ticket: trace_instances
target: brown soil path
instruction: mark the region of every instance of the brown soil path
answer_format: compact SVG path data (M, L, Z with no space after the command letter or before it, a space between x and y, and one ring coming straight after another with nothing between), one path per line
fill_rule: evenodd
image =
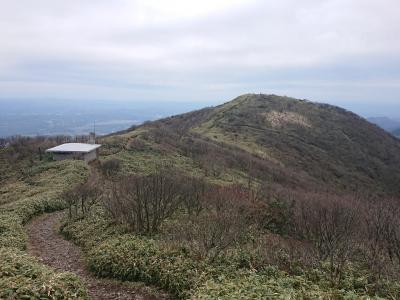
M142 299L146 300L155 299L167 299L167 296L163 294L142 286L135 285L131 283L125 283L117 281L105 280L97 278L86 269L82 253L79 247L64 239L58 234L58 230L63 213L57 211L56 213L46 214L32 220L26 227L28 238L28 253L40 258L43 263L61 271L67 271L72 272L81 277L87 288L92 299Z

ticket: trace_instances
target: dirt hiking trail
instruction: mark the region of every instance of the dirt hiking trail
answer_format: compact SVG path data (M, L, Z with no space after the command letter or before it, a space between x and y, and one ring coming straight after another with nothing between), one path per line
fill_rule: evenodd
M89 292L91 299L105 299L103 300L119 299L123 300L128 299L142 299L146 300L155 299L169 299L166 295L143 286L111 280L99 279L87 270L83 257L83 254L79 247L64 239L58 234L58 230L63 213L63 212L48 213L34 219L26 225L26 229L28 236L28 245L27 249L29 254L38 257L43 263L61 271L67 271L75 273L81 278Z

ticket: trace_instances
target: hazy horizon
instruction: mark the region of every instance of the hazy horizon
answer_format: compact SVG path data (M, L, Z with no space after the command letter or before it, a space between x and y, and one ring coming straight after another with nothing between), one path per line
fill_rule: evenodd
M188 108L192 107L195 109L211 106L219 105L232 100L237 97L243 94L274 94L280 96L285 96L297 99L304 99L308 101L319 103L324 103L341 107L345 109L353 112L365 118L374 117L387 117L396 119L400 118L400 102L382 101L377 101L368 105L366 105L364 101L355 100L337 99L336 100L312 98L303 95L289 94L282 94L271 92L247 91L240 94L236 94L224 98L216 97L211 97L207 99L197 99L193 100L177 99L154 99L149 100L137 98L138 99L112 99L102 98L92 99L84 98L72 99L56 97L33 97L29 98L19 97L0 97L0 108L7 102L12 105L13 101L17 105L22 102L25 103L31 101L35 103L42 101L49 103L53 102L57 103L70 101L72 104L85 102L90 103L108 103L118 105L122 104L123 106L127 104L134 106L137 102L142 106L147 103L150 107L155 104L167 107L171 105L185 104Z
M206 107L221 104L233 99L225 99L218 101L167 101L114 100L40 99L0 99L0 137L19 135L33 136L40 135L54 135L61 134L74 135L87 134L95 128L97 133L101 135L123 130L141 123ZM386 111L387 107L357 106L351 107L348 102L340 106L354 112L365 118L378 117L387 117L400 122L400 112L394 109Z
M120 100L219 103L248 92L285 95L338 105L364 115L377 113L387 115L400 110L400 6L397 0L330 0L324 1L312 0L302 1L288 0L278 1L245 0L163 1L149 0L83 1L18 0L3 1L0 13L0 34L2 45L0 49L0 98L39 99L75 99L116 101Z

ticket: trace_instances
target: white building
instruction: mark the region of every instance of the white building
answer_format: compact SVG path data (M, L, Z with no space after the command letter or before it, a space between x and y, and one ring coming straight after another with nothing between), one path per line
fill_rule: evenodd
M101 145L97 144L75 143L67 143L45 150L48 152L53 154L53 159L55 160L76 159L83 160L87 162L93 161L93 160L97 159L98 155L98 149Z

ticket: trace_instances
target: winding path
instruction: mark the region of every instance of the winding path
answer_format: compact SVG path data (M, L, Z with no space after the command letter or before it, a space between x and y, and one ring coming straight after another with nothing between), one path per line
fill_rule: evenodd
M32 220L26 227L28 238L28 253L39 258L43 263L61 271L67 271L72 272L80 276L87 288L91 299L102 299L106 300L119 299L123 300L128 299L139 299L148 300L169 299L166 295L142 286L138 286L134 284L111 280L100 279L96 277L86 269L82 253L79 247L64 239L58 234L58 230L63 213L57 211L56 213L46 214Z

